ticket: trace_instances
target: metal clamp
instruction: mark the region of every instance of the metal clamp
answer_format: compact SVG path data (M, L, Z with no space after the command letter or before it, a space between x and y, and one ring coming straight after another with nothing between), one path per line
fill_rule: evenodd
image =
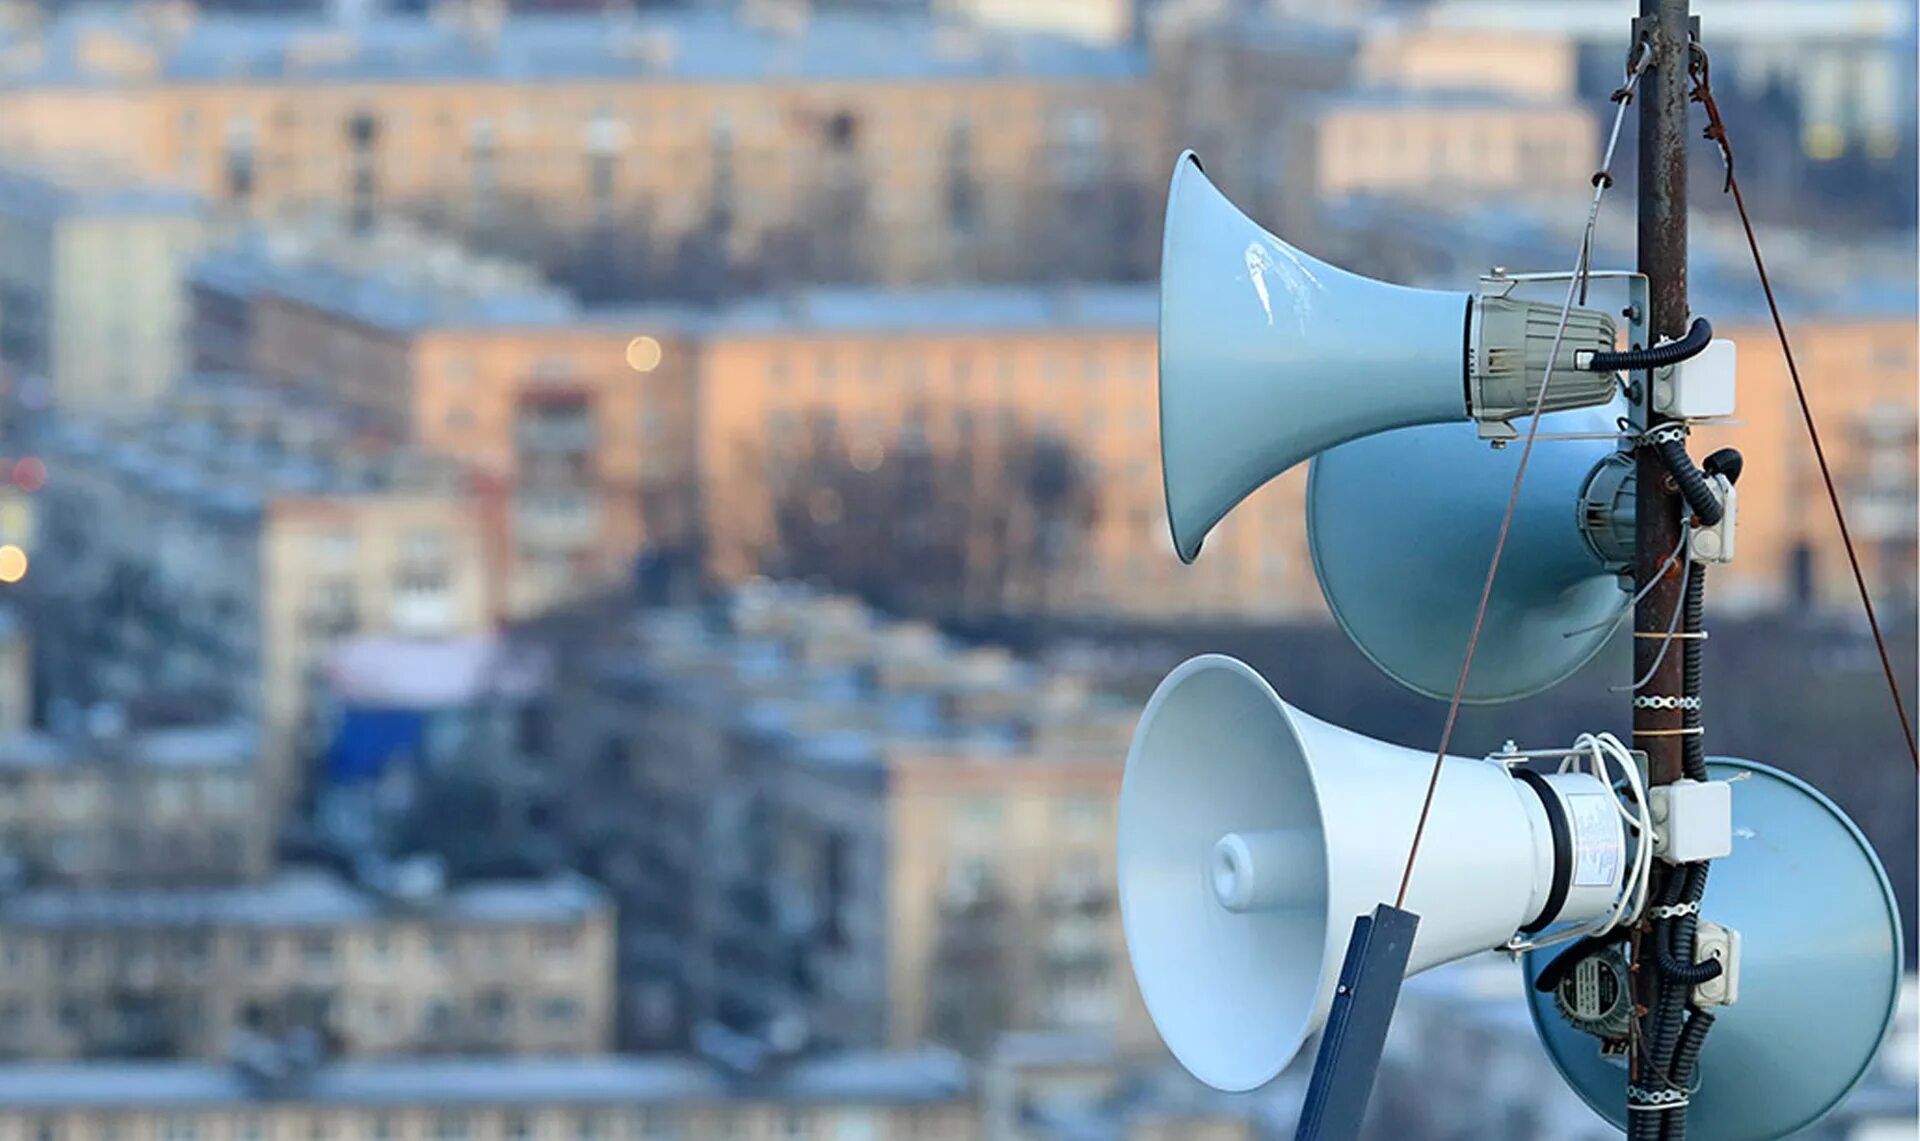
M1699 900L1671 905L1658 905L1647 908L1644 914L1646 918L1657 920L1669 919L1689 915L1697 915L1700 910Z
M1672 422L1660 426L1644 433L1637 438L1636 445L1655 446L1672 442L1684 442L1689 434L1687 426L1684 422Z

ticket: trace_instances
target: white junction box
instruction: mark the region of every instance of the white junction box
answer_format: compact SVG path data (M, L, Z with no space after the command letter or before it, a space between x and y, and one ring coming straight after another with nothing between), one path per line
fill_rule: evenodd
M1697 355L1672 367L1655 371L1652 397L1655 411L1677 419L1700 419L1733 416L1736 405L1736 343L1729 339L1715 339Z
M1715 496L1722 505L1723 515L1719 522L1709 527L1690 525L1690 554L1700 562L1710 564L1727 564L1734 558L1738 507L1736 486L1723 474L1715 474L1706 477Z
M1695 930L1695 963L1719 961L1722 969L1718 977L1696 985L1693 990L1693 1004L1698 1007L1731 1006L1737 1002L1741 943L1739 931L1700 919Z
M1649 804L1656 834L1655 855L1670 864L1681 864L1721 858L1731 854L1732 838L1731 809L1731 784L1726 781L1697 781L1684 779L1673 784L1649 788Z

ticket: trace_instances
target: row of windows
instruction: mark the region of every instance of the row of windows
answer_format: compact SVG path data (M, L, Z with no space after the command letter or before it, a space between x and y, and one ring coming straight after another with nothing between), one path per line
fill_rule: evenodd
M21 1121L17 1130L4 1130L22 1141L743 1141L750 1136L776 1141L878 1141L884 1135L926 1141L972 1135L965 1117L937 1109L891 1114L905 1129L882 1130L884 1111L844 1107L797 1109L642 1106L618 1110L438 1112L419 1114L290 1111L269 1117L256 1113L172 1114L150 1123L143 1118L102 1115L60 1118L45 1116ZM0 1131L12 1123L0 1117Z
M171 963L192 967L206 965L215 957L213 940L207 933L195 932L171 938L101 938L77 934L42 940L16 934L0 940L0 961L11 967L24 964L34 945L51 946L53 959L63 971L113 961L125 966ZM497 932L457 935L448 929L429 930L419 949L428 960L439 965L510 963L515 950L529 950L543 961L555 964L572 963L580 948L579 931L559 926L516 937ZM371 963L387 963L404 951L392 930L375 929L354 940L323 931L287 936L248 934L239 939L235 955L242 965L259 968L270 967L283 958L291 956L307 967L330 967L337 962L343 941Z
M1150 353L1132 352L1116 359L1115 353L1038 353L1038 375L1045 381L1122 379L1139 383L1153 380L1156 360ZM954 384L965 384L975 379L975 359L964 354L951 357L945 370L932 371L925 356L900 357L879 353L867 353L858 360L858 378L869 382L896 381L922 384L938 376ZM769 382L779 386L797 378L828 382L854 375L854 363L830 352L823 352L801 359L782 353L770 357L765 371ZM992 357L991 377L1004 385L1019 381L1021 358L1005 351Z

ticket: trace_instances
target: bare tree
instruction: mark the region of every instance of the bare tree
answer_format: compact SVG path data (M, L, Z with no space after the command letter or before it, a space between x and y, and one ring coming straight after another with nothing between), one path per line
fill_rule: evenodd
M961 433L953 443L932 443L923 429L925 409L912 409L902 430L889 439L850 440L829 415L814 414L795 439L766 457L743 451L747 479L764 479L773 490L771 535L758 560L764 574L823 581L889 612L933 618L1048 610L1069 581L1096 513L1094 490L1082 460L1064 440L1012 423Z

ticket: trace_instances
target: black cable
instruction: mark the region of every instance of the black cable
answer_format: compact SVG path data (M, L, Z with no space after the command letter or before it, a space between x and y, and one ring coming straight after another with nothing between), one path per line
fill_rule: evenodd
M1685 337L1648 349L1602 352L1595 352L1587 361L1586 370L1600 372L1634 371L1665 367L1690 359L1706 349L1712 340L1712 326L1705 317L1695 317Z
M1670 1082L1677 1088L1684 1090L1690 1089L1707 1033L1716 1018L1710 1010L1698 1009L1689 1016L1680 1036L1670 1074ZM1686 1141L1687 1118L1684 1108L1666 1114L1660 1141Z
M1683 703L1682 726L1689 731L1681 736L1683 775L1688 779L1705 782L1709 777L1705 755L1699 699L1701 692L1703 645L1704 591L1705 567L1696 563L1690 569L1683 598L1682 630L1687 636L1682 639L1683 676L1682 697L1691 700Z
M1695 465L1685 449L1684 440L1668 439L1651 445L1672 476L1694 515L1706 526L1718 525L1724 515L1724 509L1703 472Z

